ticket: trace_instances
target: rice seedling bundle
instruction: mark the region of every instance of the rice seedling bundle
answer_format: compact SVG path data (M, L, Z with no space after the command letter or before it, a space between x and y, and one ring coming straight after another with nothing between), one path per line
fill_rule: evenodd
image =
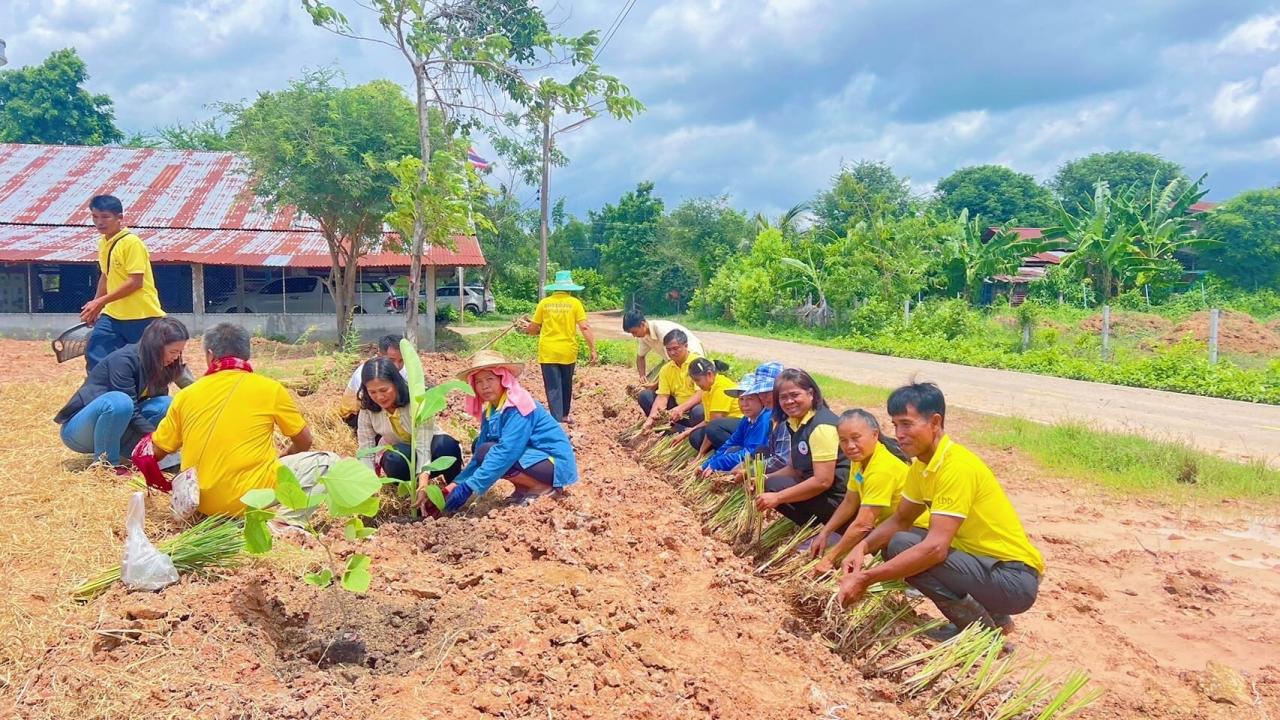
M243 549L243 534L239 523L233 519L225 516L211 516L174 537L159 543L156 548L169 555L179 573L201 572L214 567L230 567L236 564ZM77 600L86 601L105 591L121 578L121 564L117 564L101 571L79 585L71 592Z

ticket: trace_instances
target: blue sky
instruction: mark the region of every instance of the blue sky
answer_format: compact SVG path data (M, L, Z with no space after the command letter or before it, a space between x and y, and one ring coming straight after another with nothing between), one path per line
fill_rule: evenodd
M1209 173L1210 197L1221 200L1247 188L1280 184L1280 2L1158 0L1034 2L925 2L921 0L639 0L601 56L605 69L629 84L649 110L629 124L601 118L561 138L572 164L555 172L553 192L578 213L615 199L640 181L651 180L670 206L686 197L727 194L735 207L776 212L818 193L844 161L871 159L889 162L921 194L957 167L997 162L1046 180L1064 161L1096 151L1131 149L1155 152L1182 164L1190 174ZM10 0L0 7L0 36L7 40L10 67L39 62L51 50L74 44L89 64L91 89L116 99L118 124L130 132L207 117L209 102L250 99L257 91L280 88L304 68L338 64L353 84L382 76L406 83L410 78L403 60L384 47L338 38L312 26L296 0ZM610 26L624 0L559 0L542 6L566 34ZM339 1L355 18L361 11Z

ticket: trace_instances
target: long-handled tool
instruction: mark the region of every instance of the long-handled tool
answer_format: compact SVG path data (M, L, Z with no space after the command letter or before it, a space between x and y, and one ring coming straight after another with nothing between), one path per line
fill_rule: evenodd
M482 351L486 350L511 331L528 323L529 319L527 315L523 315L512 320L511 324L474 351L471 355L467 356L464 360L470 360Z

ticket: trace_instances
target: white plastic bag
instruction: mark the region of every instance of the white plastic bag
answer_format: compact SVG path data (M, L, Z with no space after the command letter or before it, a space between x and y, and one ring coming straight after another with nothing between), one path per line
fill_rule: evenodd
M172 515L176 520L185 521L194 516L197 510L200 499L200 492L195 466L174 475L170 494Z
M158 551L154 545L146 538L143 525L145 517L144 492L135 492L131 497L126 517L126 537L121 570L121 580L127 588L154 591L178 581L178 574L170 557Z

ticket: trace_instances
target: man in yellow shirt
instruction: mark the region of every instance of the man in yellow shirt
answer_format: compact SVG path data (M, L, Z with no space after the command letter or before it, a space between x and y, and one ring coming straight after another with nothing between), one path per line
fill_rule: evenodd
M572 282L571 271L557 271L554 282L545 286L548 296L538 303L531 321L525 328L526 334L539 336L538 353L549 410L558 422L571 424L570 416L574 375L578 356L577 334L581 332L587 343L592 365L598 361L594 335L586 317L585 309L581 301L568 293L581 291L584 287Z
M85 352L87 371L91 370L109 354L129 344L138 343L144 330L156 318L165 316L158 297L147 249L139 237L123 225L123 206L119 199L110 195L97 195L90 200L89 207L94 225L102 235L99 241L99 278L95 297L83 305L80 314L81 320L93 327Z
M898 509L850 552L849 572L840 581L839 598L844 605L859 599L872 584L902 578L931 600L952 624L938 634L944 637L975 623L1012 631L1011 615L1020 614L1033 606L1045 565L1040 551L1032 545L1011 502L989 468L972 452L951 440L944 432L945 400L940 389L932 383L918 383L898 388L889 396L888 407L902 451L916 459L908 470ZM887 562L864 571L863 557L883 548ZM912 523L927 507L931 515L928 530L912 529Z
M672 423L687 428L700 424L704 419L701 403L703 394L689 374L690 364L700 356L689 350L687 334L680 330L671 330L664 339L664 350L669 360L659 371L657 390L644 389L637 396L637 400L646 416L644 431L652 429L661 410L665 410Z
M279 382L253 372L250 362L250 335L242 327L222 322L205 333L203 342L209 367L207 374L176 395L170 409L152 436L157 461L181 449L183 471L194 469L200 493L199 512L208 515L240 515L246 509L239 499L249 490L276 486L278 469L282 464L293 470L303 488L313 487L321 474L339 457L333 453L309 452L313 438L291 395ZM291 442L284 452L277 451L273 432L278 428Z

